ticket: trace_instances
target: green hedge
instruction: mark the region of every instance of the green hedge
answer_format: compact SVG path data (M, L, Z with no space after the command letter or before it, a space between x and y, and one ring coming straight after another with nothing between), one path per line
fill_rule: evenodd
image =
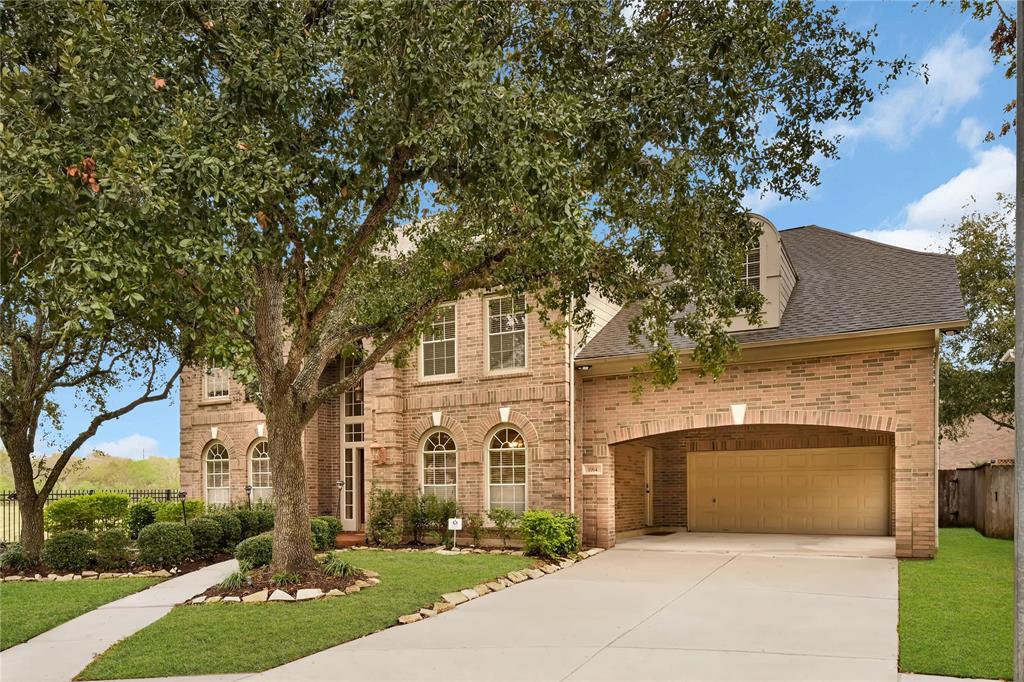
M129 537L122 529L112 528L98 532L95 541L95 551L96 563L99 568L105 570L115 570L124 568L130 560L129 543Z
M248 538L240 542L235 549L235 555L240 564L243 562L254 568L270 565L273 552L273 539L271 534L267 533Z
M130 535L133 539L138 537L139 532L146 526L156 522L156 516L159 509L159 504L150 498L144 498L129 507L127 517L127 525Z
M155 520L158 522L182 522L182 500L159 503ZM185 500L185 515L187 520L190 521L203 515L205 510L204 502L200 500Z
M194 543L191 531L184 524L169 522L156 522L142 529L137 542L139 551L139 560L144 564L165 567L172 567L193 556L194 552Z
M82 530L70 530L57 533L45 541L41 557L43 563L54 570L67 571L80 571L88 567L91 561L94 544L93 536Z
M44 510L44 527L48 533L54 534L72 530L79 530L88 532L122 526L128 514L129 498L126 494L101 492L87 495L80 495L59 499L47 504Z
M226 510L212 513L203 518L211 519L220 525L222 536L221 544L222 548L231 552L237 544L242 538L242 526L238 516L230 511Z
M213 557L222 546L223 540L223 532L221 526L216 520L206 517L200 517L188 523L188 530L192 533L195 556L206 559Z

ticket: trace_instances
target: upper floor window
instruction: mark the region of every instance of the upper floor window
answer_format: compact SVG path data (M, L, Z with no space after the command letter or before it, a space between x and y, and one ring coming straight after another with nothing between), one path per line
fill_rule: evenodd
M223 368L211 367L204 372L203 394L205 399L211 399L227 397L229 394L229 376L227 370Z
M449 434L439 430L428 437L423 446L423 495L434 495L443 499L456 499L457 471L457 452L455 442Z
M252 487L252 502L270 502L272 498L272 481L268 441L263 440L258 442L252 447L250 455L250 483Z
M760 290L760 249L754 248L746 252L743 275L743 282L756 290Z
M437 316L431 324L430 328L423 334L421 345L422 371L424 377L450 376L456 374L456 304L447 304L440 307Z
M488 300L488 331L487 338L488 366L491 371L525 368L527 363L526 315L525 298L520 296L495 298Z

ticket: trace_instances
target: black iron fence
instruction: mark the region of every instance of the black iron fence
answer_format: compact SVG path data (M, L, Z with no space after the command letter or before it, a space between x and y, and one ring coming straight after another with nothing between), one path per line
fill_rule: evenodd
M179 489L85 489L83 490L59 490L51 491L46 500L47 504L59 499L88 495L99 492L126 494L133 503L147 497L158 502L179 500ZM16 542L20 536L20 528L21 524L16 492L12 490L0 490L0 543Z

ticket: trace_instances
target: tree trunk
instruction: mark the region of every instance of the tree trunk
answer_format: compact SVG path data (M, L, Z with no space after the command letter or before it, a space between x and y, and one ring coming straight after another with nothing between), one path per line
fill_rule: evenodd
M34 490L25 495L19 489L17 500L21 524L19 542L25 554L34 561L40 558L44 538L43 523L43 500L35 494Z
M275 399L267 400L265 404L273 479L273 495L275 514L272 571L302 574L318 568L313 549L310 528L310 519L301 441L304 424L299 411L288 399Z

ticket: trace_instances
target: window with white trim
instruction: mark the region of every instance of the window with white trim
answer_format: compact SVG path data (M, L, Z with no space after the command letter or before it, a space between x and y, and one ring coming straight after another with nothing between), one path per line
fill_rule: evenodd
M272 502L272 480L268 441L262 440L252 447L250 455L250 484L252 488L251 498L253 502Z
M527 363L526 352L526 311L525 298L520 296L495 298L488 300L488 366L491 371L496 371L525 368Z
M759 248L754 248L746 252L744 264L743 277L743 282L756 290L760 291L760 252Z
M444 499L456 499L457 483L457 450L453 438L447 433L443 431L438 431L429 435L424 443L422 452L423 462L423 495L432 495Z
M421 341L421 361L423 377L452 376L456 374L456 304L447 304L440 307L437 314L430 327L423 335Z
M518 513L526 511L526 465L527 453L525 441L518 430L507 427L499 429L491 438L488 447L489 509L506 508Z
M230 489L228 452L225 446L218 441L208 446L205 454L206 494L206 505L226 505L230 503Z
M229 376L227 370L223 368L211 367L204 372L204 399L213 399L229 397Z

